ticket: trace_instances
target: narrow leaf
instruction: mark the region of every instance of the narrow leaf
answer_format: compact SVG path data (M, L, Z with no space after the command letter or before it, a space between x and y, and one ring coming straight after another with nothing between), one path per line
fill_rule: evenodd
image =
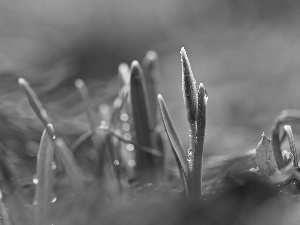
M185 184L189 187L189 175L190 171L189 170L189 166L186 158L186 154L183 148L172 120L170 114L162 96L159 93L158 98L159 108L161 113L162 119L169 139L175 156L177 160L178 166L183 175L184 180L183 180ZM187 189L186 188L187 193L189 190Z
M54 133L50 133L52 131L46 127L50 122L49 116L33 90L28 83L24 78L19 78L18 82L20 87L22 88L31 106L35 113L42 123L47 129L47 130L52 137L56 135Z
M203 167L202 169L203 161L203 149L205 133L206 125L206 113L207 95L206 90L203 84L201 83L199 87L198 96L198 106L197 123L196 144L194 156L193 171L193 180L192 178L193 183L192 185L193 193L191 193L195 196L201 197L202 193L202 173Z
M41 138L40 145L37 158L37 178L38 182L36 186L35 201L37 205L35 207L35 224L37 225L44 224L45 219L49 214L51 210L51 201L53 190L54 177L52 167L54 156L54 149L53 144L51 138L45 129L43 133ZM53 129L51 124L51 129Z
M151 121L151 129L155 129L155 128L157 124L157 116L158 112L157 105L157 80L159 76L158 61L158 56L156 52L154 51L148 51L144 59L142 64L145 72L145 80L146 88L149 100L150 111Z
M78 78L75 82L75 85L77 89L78 89L83 100L88 121L91 129L95 128L98 125L99 121L99 117L95 111L91 100L90 99L89 95L88 90L83 80L79 79Z
M58 138L54 139L55 152L60 160L65 170L70 181L72 187L76 194L80 194L83 193L84 189L83 182L82 177L83 179L83 175L71 151L66 144L62 138Z
M131 88L131 94L132 110L134 122L137 143L142 146L152 148L153 146L151 135L151 121L149 105L148 97L146 92L144 76L141 67L137 61L133 61L131 65L131 78L130 82ZM157 177L156 171L155 158L153 155L137 150L136 153L136 168L138 179L144 182L154 182Z

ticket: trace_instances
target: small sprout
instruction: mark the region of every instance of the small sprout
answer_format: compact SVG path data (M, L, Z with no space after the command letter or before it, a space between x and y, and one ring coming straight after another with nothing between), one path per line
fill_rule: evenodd
M193 173L193 186L192 184L193 190L193 195L196 196L202 196L202 173L203 167L202 169L203 159L203 149L206 125L206 111L207 99L208 99L205 87L204 87L203 83L200 83L198 94L198 102L197 123L196 144L194 156Z
M163 97L159 94L158 97L159 108L165 128L167 134L172 147L173 153L174 153L181 176L185 191L186 195L186 196L190 196L191 183L190 182L191 178L190 177L190 172L189 165L187 160L187 156L183 148L172 119L171 118L169 111L164 101Z
M49 135L46 128L43 133L41 138L40 145L37 158L37 166L36 171L37 177L33 179L33 184L34 182L36 188L35 193L35 202L38 204L35 208L35 224L37 225L42 223L51 210L51 200L53 192L54 176L52 168L54 156L54 149L52 139ZM49 124L49 129L53 130L53 126Z
M187 114L188 122L191 124L195 124L196 122L197 108L197 97L196 84L196 80L194 79L190 64L188 57L184 48L182 48L180 53L181 53L182 74L182 89L184 101L187 110Z
M131 91L132 114L133 116L134 126L136 134L136 140L139 145L144 146L149 148L153 148L152 135L150 110L149 107L149 103L145 85L144 75L139 63L137 61L133 61L131 65L131 77L130 81ZM157 182L158 174L156 166L156 159L153 155L146 153L142 151L136 151L136 170L138 179L143 182Z
M186 105L187 114L187 118L190 125L190 147L187 152L188 160L190 169L192 172L195 149L196 137L196 128L197 106L197 100L196 81L193 76L189 60L186 53L185 49L182 47L181 51L182 77L182 89L184 101L185 107Z
M23 78L19 78L18 82L20 87L22 88L33 110L37 116L46 128L47 128L47 126L50 122L49 116L41 103L38 98L36 94L25 79ZM55 135L54 133L50 133L52 131L48 129L47 130L52 137L53 136Z
M156 88L157 84L157 80L159 76L158 63L158 56L156 52L154 51L148 51L146 54L142 64L145 72L145 80L146 88L149 100L150 112L152 125L151 123L151 129L155 129L155 128L157 124L157 112L158 114L157 105L157 92Z
M78 78L75 82L75 85L79 92L84 102L86 114L88 119L89 124L91 129L95 128L98 124L99 123L99 119L93 107L94 107L90 99L89 95L88 90L83 80L79 79Z

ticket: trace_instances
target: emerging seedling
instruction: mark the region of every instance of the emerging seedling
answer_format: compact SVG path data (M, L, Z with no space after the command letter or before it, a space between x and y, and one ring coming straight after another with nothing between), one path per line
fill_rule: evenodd
M206 114L207 94L203 84L201 82L197 95L196 82L193 76L190 64L185 50L183 47L181 50L182 74L182 87L184 102L187 112L187 118L190 125L190 147L187 152L183 150L182 146L167 108L161 95L158 95L158 99L160 110L167 134L171 143L179 167L181 172L186 194L188 196L202 197L202 172L203 150L206 122Z
M54 177L52 166L53 166L54 154L54 149L52 139L47 132L46 128L43 133L41 138L40 145L37 158L37 165L36 169L37 179L38 183L36 184L35 197L35 225L44 224L45 219L51 211L51 203L53 191ZM53 126L49 124L49 129L53 130Z
M130 81L131 93L131 98L133 119L135 128L136 140L139 145L144 146L149 148L153 148L152 136L151 121L148 98L145 85L144 75L142 69L137 61L133 61L131 65L131 77ZM145 152L137 150L136 153L136 171L138 180L144 183L152 183L157 181L156 160L154 156Z
M78 194L82 193L84 189L82 180L83 176L81 171L71 151L68 147L65 142L62 138L58 137L50 122L50 120L46 111L37 97L35 93L25 79L19 77L19 84L24 91L30 104L38 118L40 119L52 140L55 149L55 153L58 158L64 167L70 181L72 187L75 193Z

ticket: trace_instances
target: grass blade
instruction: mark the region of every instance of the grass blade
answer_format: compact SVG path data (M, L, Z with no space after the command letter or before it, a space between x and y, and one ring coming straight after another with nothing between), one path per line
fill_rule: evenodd
M141 67L137 61L133 61L131 65L131 78L130 82L131 88L131 94L132 110L133 116L137 142L139 145L151 148L153 147L152 139L151 120L150 114L149 105L147 94L145 87L145 82L143 73ZM143 151L136 150L136 170L138 179L142 182L155 182L157 178L156 166L155 161L155 157L148 153L143 152Z
M176 159L180 170L181 171L183 176L182 176L185 187L186 192L189 193L189 189L190 183L189 184L190 178L190 172L188 163L186 158L186 154L182 146L179 138L177 132L173 123L167 107L162 96L159 93L158 98L159 107L164 125L169 139Z
M95 128L98 124L100 120L99 117L95 111L91 100L90 99L88 90L83 80L79 79L78 78L75 82L75 85L77 89L78 89L83 100L88 121L91 129Z
M202 173L203 167L202 169L203 161L203 149L205 133L206 125L206 113L207 95L206 90L203 84L201 82L200 84L198 94L198 108L197 123L196 144L194 156L193 172L193 176L192 181L193 181L192 188L192 195L194 196L201 197L202 195Z
M55 152L62 164L65 170L70 181L71 185L73 189L76 194L79 194L83 193L84 189L83 180L82 181L83 175L71 151L66 144L62 138L57 138L55 139L54 140Z
M52 165L54 157L54 149L53 144L45 128L41 138L40 145L37 158L37 175L38 183L36 186L35 200L37 205L35 207L35 224L37 225L44 224L45 219L48 215L51 210L51 201L53 190L54 177L53 174ZM50 129L54 129L53 128L50 124Z
M287 135L289 143L291 153L292 153L294 158L293 163L293 164L295 167L299 167L298 162L297 153L296 149L295 142L292 130L290 125L286 125L285 124L284 129Z
M147 93L149 101L150 110L151 122L151 126L154 130L157 124L157 115L158 111L157 106L157 92L156 88L157 84L157 80L159 76L158 63L158 57L156 52L154 51L148 51L144 59L142 64L145 72L145 81Z
M47 126L50 122L49 116L33 90L28 83L24 78L19 78L18 82L20 87L22 88L33 110L44 126L52 137L55 136L55 133L51 133L53 130L47 128Z

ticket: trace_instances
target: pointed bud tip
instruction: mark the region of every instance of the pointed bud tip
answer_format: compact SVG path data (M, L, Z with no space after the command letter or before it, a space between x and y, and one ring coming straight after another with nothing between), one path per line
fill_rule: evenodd
M157 96L159 100L162 100L163 98L161 94L158 94Z
M180 52L182 55L187 53L186 52L186 51L184 47L182 47Z
M138 61L134 60L131 64L130 71L131 69L131 77L137 78L141 76L142 73L143 75L142 69Z
M205 89L204 84L202 83L199 84L199 90L200 88Z

